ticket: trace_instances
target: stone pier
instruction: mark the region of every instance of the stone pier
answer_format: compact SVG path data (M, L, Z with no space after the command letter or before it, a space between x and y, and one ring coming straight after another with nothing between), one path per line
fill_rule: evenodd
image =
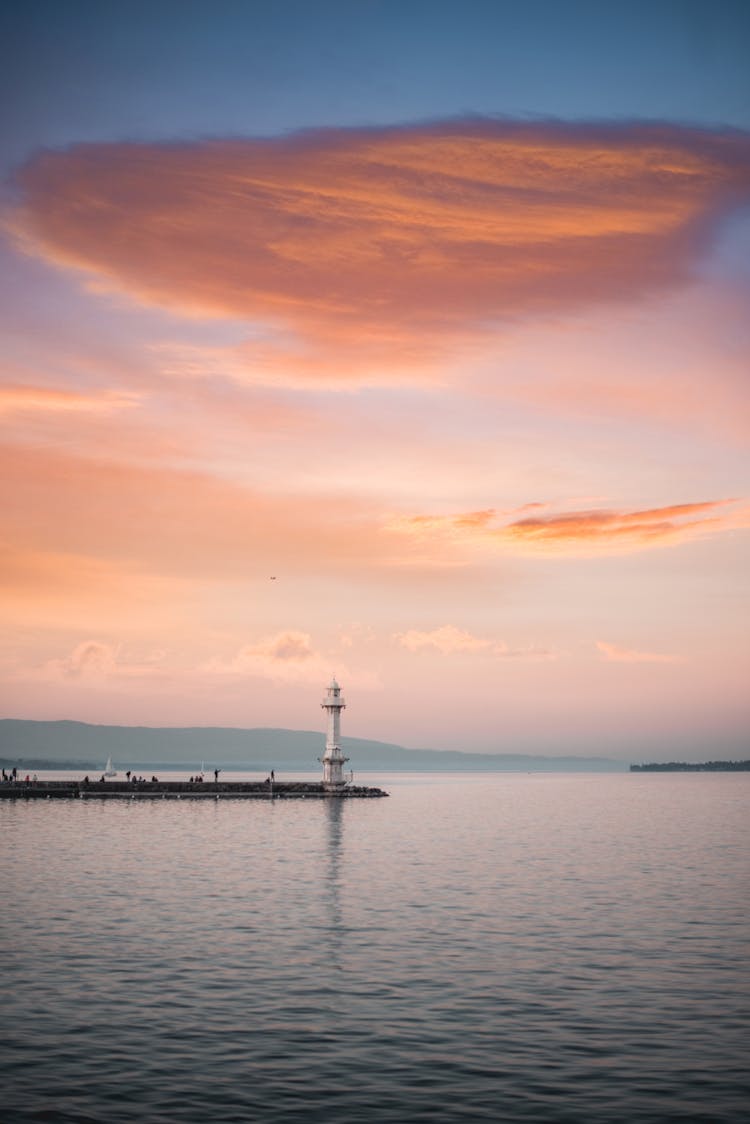
M104 799L254 799L259 800L301 798L347 799L378 798L388 796L386 792L378 788L348 784L334 789L321 782L293 781L245 781L193 782L181 780L160 780L135 783L117 780L92 781L42 780L27 782L18 779L15 783L0 783L0 799L45 799L49 798Z

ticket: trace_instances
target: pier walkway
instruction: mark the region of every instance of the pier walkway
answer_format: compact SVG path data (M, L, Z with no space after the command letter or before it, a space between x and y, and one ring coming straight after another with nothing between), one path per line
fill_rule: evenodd
M292 781L254 781L198 782L167 780L142 781L96 780L90 781L46 780L30 781L20 780L0 783L0 799L57 799L61 798L100 799L253 799L323 798L328 799L378 798L389 794L378 788L348 784L339 790L327 791L322 782Z

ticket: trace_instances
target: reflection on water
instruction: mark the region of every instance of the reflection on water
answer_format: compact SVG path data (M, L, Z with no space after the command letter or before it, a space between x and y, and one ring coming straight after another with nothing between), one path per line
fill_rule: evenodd
M744 973L748 934L748 777L743 775L451 776L389 778L390 800L159 803L79 801L2 804L4 894L0 1073L5 1121L269 1121L503 1121L744 1120L748 1018Z
M333 964L339 964L342 950L341 939L344 929L342 914L340 887L341 872L340 867L342 852L344 808L345 801L336 799L325 801L325 810L327 821L327 861L326 882L329 893L328 924L330 936L331 958Z

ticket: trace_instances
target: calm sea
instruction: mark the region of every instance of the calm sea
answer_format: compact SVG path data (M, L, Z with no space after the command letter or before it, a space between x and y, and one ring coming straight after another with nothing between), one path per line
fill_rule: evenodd
M748 990L750 775L432 775L356 778L388 788L390 799L367 801L76 801L0 802L3 851L0 1090L3 1122L202 1122L617 1121L747 1121L750 1018Z

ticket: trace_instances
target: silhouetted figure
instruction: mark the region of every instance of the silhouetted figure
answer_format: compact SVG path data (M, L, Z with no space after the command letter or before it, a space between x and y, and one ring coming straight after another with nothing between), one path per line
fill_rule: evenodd
M215 783L218 783L218 778L220 770L215 768L214 773Z

